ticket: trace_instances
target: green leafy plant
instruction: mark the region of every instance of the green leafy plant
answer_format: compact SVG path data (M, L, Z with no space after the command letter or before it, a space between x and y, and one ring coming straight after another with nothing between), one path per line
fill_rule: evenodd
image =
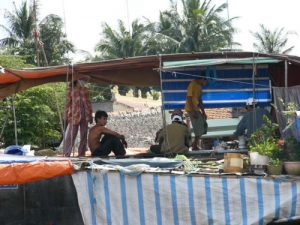
M282 165L282 160L281 160L277 158L273 158L275 159L271 159L269 163L269 164L274 166L278 166Z
M153 100L158 100L160 96L160 93L154 90L152 90L151 94L153 98Z
M268 118L265 115L264 119L265 123L252 134L249 140L249 147L250 151L254 152L258 152L260 155L264 155L270 157L271 159L282 158L282 149L280 145L278 143L279 138L277 134L277 133L279 126L278 124L274 123Z
M300 161L300 144L295 138L291 136L292 137L288 137L285 141L284 150L285 156L285 160L292 161Z

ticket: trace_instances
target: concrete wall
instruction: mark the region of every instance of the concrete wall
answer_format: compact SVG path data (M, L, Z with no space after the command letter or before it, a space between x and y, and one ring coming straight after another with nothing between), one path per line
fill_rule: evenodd
M134 109L133 108L121 103L120 103L109 101L105 102L92 103L93 111L94 112L96 112L98 110L103 110L107 112L111 112L126 111L134 111Z

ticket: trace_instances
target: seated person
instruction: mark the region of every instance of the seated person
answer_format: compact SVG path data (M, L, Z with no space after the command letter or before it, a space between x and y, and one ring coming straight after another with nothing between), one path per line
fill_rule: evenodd
M189 130L187 126L183 121L183 119L182 114L177 113L173 113L171 117L172 121L172 123L168 125L167 125L165 129L161 129L157 132L155 141L159 143L158 145L153 145L150 147L150 151L157 154L168 154L173 153L177 154L187 153L189 150L190 143L191 137Z
M107 123L108 114L104 111L97 111L95 115L95 119L96 125L91 128L90 129L88 137L88 143L92 156L107 156L112 152L110 151L114 152L115 156L124 156L126 153L127 143L126 143L124 135L122 135L105 127Z
M270 119L271 119L269 112L265 109L261 108L255 108L254 104L254 100L253 98L249 98L246 103L246 112L242 118L237 126L236 130L234 134L236 136L240 136L245 134L247 138L251 138L250 137L256 130L262 126L265 122L263 118L266 116Z

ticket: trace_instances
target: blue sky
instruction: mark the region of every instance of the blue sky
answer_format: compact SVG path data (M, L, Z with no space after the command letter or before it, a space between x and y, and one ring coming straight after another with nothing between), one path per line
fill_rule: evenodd
M79 49L92 52L96 44L100 39L101 23L106 22L115 28L119 19L129 22L137 18L141 19L147 18L153 21L158 21L159 11L166 10L169 6L169 0L39 0L40 6L40 18L52 13L59 15L65 20L68 39ZM272 29L284 27L286 31L297 33L289 36L290 41L288 46L295 45L295 49L291 53L291 54L300 56L300 20L299 16L300 0L227 0L229 4L229 13L230 17L239 17L233 24L239 31L235 36L235 41L241 44L241 50L253 51L253 38L249 31L257 31L261 22L267 27ZM5 10L12 10L13 6L13 0L0 0L0 24L4 23ZM214 0L213 3L219 5L226 2L226 0ZM18 7L23 0L14 0ZM4 34L0 29L0 39Z

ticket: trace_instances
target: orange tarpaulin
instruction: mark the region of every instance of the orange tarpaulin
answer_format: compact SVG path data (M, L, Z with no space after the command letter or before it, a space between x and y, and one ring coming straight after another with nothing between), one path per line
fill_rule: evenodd
M35 181L66 175L70 175L75 171L70 161L60 161L58 162L40 162L20 163L4 164L0 164L0 185L22 184Z
M160 85L160 73L155 69L159 68L161 63L164 62L199 59L227 58L262 57L269 57L284 60L288 60L289 74L289 78L288 82L293 79L292 68L294 65L296 71L299 71L300 63L300 57L284 55L265 54L249 52L194 52L190 53L183 53L159 55L145 56L117 59L109 60L98 62L69 65L36 68L18 69L4 68L4 70L0 72L0 99L2 99L13 94L32 87L43 84L53 82L64 82L74 79L89 76L89 82L103 84L128 85L146 87ZM280 80L284 81L284 63L280 63L279 67L281 70ZM298 73L295 75L298 80Z

